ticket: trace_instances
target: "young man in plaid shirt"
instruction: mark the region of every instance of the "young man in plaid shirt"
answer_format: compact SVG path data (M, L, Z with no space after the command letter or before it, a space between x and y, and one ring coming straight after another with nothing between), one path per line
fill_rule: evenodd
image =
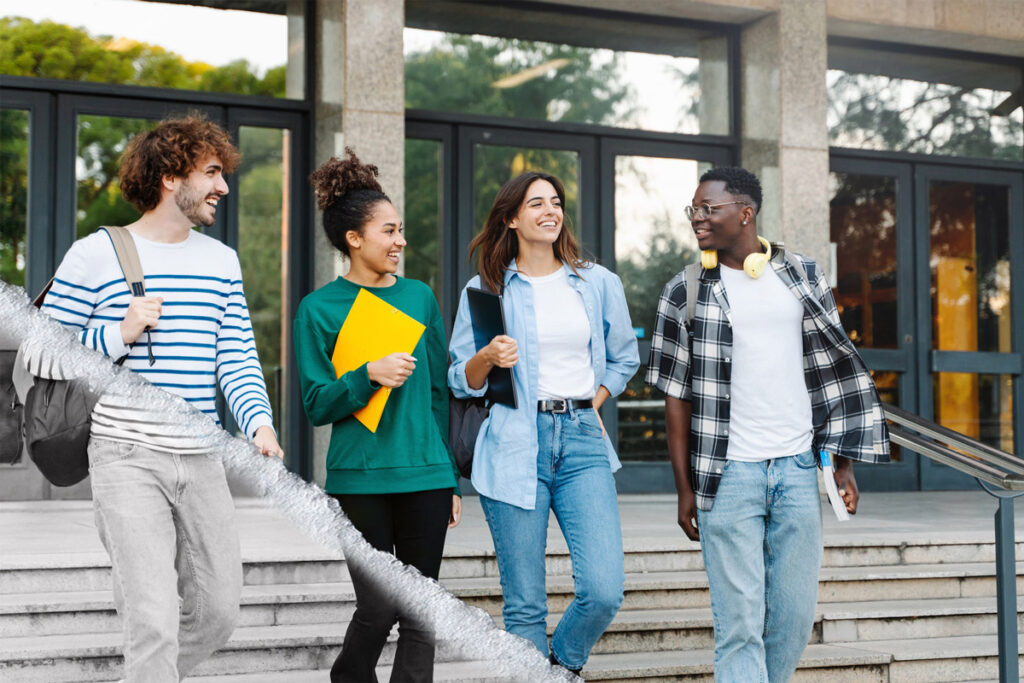
M768 246L757 236L756 217L763 200L758 177L742 168L719 168L704 173L688 211L701 251L717 250L718 265L698 269L696 305L688 305L686 273L682 271L666 285L660 298L646 381L665 392L668 445L678 493L678 523L691 540L700 540L709 584L714 621L716 681L745 683L789 681L808 641L813 624L822 551L822 526L816 467L822 449L836 456L835 479L850 513L855 513L859 496L851 461L882 462L889 460L888 432L873 381L841 326L836 306L822 270L811 259ZM767 267L758 275L757 260Z

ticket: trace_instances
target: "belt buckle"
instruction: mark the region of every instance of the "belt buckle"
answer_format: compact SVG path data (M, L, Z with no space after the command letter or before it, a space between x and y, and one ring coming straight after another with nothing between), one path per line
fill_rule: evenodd
M551 412L557 414L565 414L568 410L568 400L562 399L556 399L552 400L553 406Z

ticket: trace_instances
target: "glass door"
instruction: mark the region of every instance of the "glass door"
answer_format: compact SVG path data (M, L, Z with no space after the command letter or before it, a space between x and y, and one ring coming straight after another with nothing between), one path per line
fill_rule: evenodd
M617 272L623 284L634 332L638 341L641 366L621 395L602 409L605 424L615 439L623 470L617 477L619 491L674 491L670 465L666 462L667 444L665 432L664 395L645 383L646 365L659 297L665 284L688 264L698 260L698 251L691 226L683 210L691 202L701 174L712 167L728 164L729 154L723 149L620 139L602 140L601 159L601 262Z
M21 91L5 91L0 114L0 280L7 284L25 288L30 296L37 294L50 275L51 261L47 252L48 243L52 240L52 215L46 202L41 199L52 190L49 162L51 147L48 130L51 113L49 99L43 94ZM10 460L0 463L0 500L28 500L46 498L51 486L38 472L23 449ZM8 339L0 332L0 344L4 350L15 350L14 339Z
M830 239L836 254L834 295L844 329L871 371L882 401L915 412L919 411L916 392L918 371L914 362L914 277L911 164L833 158L829 182L830 214ZM856 475L861 488L868 491L915 490L919 487L918 455L893 445L891 462L883 465L858 465Z
M916 170L917 262L921 266L917 274L918 330L918 364L922 370L918 380L921 414L943 425L1008 452L1021 452L1021 407L1018 398L1021 370L1020 339L1024 245L1024 186L1020 173L921 166ZM936 489L974 487L970 479L947 467L921 459L921 488Z

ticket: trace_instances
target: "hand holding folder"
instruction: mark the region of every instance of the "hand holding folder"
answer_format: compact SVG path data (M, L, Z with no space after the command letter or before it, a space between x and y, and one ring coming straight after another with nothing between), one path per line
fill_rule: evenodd
M365 289L360 290L338 334L332 357L332 363L338 377L367 363L397 352L412 353L425 330L425 325ZM392 390L387 387L382 387L375 392L366 406L354 413L354 417L372 432L376 432L386 403Z
M475 343L478 351L489 343L494 337L507 334L501 297L495 293L478 288L468 287L467 295ZM485 398L495 403L502 403L517 409L518 402L511 368L493 367L488 375L488 390Z

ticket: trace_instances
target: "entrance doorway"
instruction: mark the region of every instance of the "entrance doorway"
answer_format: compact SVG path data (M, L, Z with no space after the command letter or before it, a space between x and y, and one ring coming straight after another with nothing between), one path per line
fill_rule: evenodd
M647 360L658 297L663 285L696 257L696 246L682 207L689 204L701 173L711 167L729 164L733 158L731 145L679 142L680 137L603 128L574 126L561 130L555 125L520 127L513 122L475 117L465 121L413 115L407 116L405 221L409 255L406 276L426 281L435 290L450 331L462 286L476 273L476 264L468 260L468 244L481 229L499 185L525 170L543 170L560 178L566 186L566 222L580 240L585 256L616 272L622 280L643 364ZM602 407L602 417L624 464L616 482L619 492L674 491L666 455L663 399L645 385L643 365L623 394Z
M834 155L831 166L831 238L837 250L837 300L844 325L873 373L883 400L1008 452L1020 453L1023 423L1020 402L1022 313L1024 250L1024 172L912 161L886 161ZM858 467L858 479L867 490L938 489L972 488L975 484L963 474L895 447L892 465Z

